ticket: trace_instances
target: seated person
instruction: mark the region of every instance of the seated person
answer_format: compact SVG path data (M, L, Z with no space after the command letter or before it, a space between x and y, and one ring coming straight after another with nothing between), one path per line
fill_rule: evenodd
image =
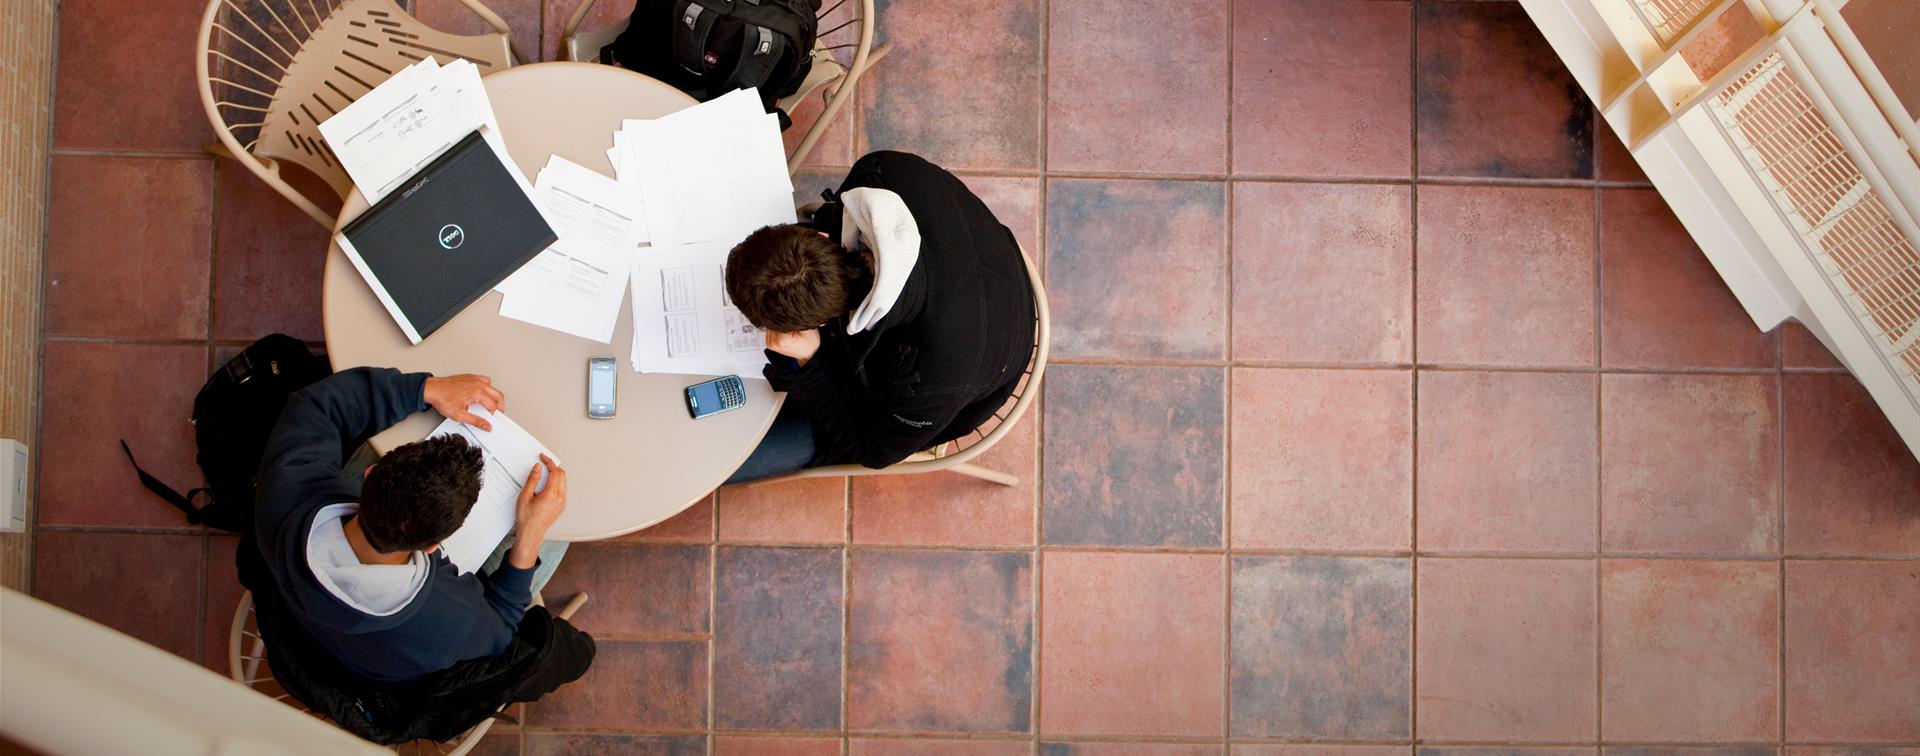
M917 156L882 150L856 161L834 199L821 207L809 224L776 225L755 231L731 251L725 275L729 297L751 322L766 330L770 364L763 370L773 389L788 392L785 405L763 442L728 482L755 480L813 466L854 462L874 469L889 466L920 450L966 435L999 410L1020 382L1035 346L1034 300L1020 248L1012 234L957 177Z
M541 549L544 535L566 506L566 473L544 455L521 492L516 533L494 558L500 565L464 575L439 551L439 543L462 526L481 489L482 452L459 436L428 439L398 447L370 466L342 470L348 449L413 413L432 407L447 417L484 428L491 424L467 410L473 403L495 411L505 400L486 377L467 375L440 378L388 369L354 368L315 383L290 397L267 443L256 490L255 539L288 614L343 667L374 683L405 683L469 660L497 655L507 648L536 590L536 568L549 575L565 548Z

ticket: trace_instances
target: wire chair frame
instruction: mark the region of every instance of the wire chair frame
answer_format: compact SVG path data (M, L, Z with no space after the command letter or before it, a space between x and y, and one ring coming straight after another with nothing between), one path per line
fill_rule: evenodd
M812 69L797 91L776 104L790 114L809 97L820 92L824 102L822 111L790 154L788 164L790 175L799 168L853 94L861 76L891 51L891 44L874 45L877 14L873 0L834 0L819 13L821 29L816 35L815 47L808 53L813 61ZM628 21L624 19L598 30L582 33L578 30L597 0L581 0L563 29L560 54L575 62L596 62L599 50L627 28ZM844 7L855 16L838 19L833 15Z
M293 162L323 180L334 194L344 199L352 183L318 130L318 124L410 64L432 56L443 63L463 57L487 72L511 66L515 53L506 23L479 0L460 0L497 31L479 36L456 36L427 27L391 0L208 0L198 33L194 70L201 103L218 141L208 146L209 152L236 160L325 228L333 227L334 216L286 182L280 171L282 162Z

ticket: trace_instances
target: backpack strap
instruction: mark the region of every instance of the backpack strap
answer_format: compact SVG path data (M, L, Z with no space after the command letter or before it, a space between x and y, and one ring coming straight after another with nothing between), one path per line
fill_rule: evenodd
M731 73L718 89L722 93L747 87L746 82L754 82L751 86L765 87L771 84L767 79L787 48L786 37L763 25L750 25L745 27L737 61Z
M155 477L139 466L123 438L120 443L122 449L138 476L143 486L184 513L191 524L203 525L202 509L192 504L192 498L203 493L210 493L211 489L205 487L189 489L184 495Z
M685 0L676 4L677 16L673 21L677 25L672 38L674 59L687 71L696 75L705 75L708 69L705 59L706 48L715 24L722 13L709 8L697 1Z

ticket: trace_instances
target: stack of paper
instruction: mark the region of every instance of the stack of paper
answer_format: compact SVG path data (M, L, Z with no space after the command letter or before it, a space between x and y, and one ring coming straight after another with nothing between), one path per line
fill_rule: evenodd
M638 195L632 188L558 156L552 156L534 184L536 202L555 220L559 241L495 288L504 294L500 315L603 343L610 343L617 321L635 246L647 240L647 225Z
M652 247L638 252L632 259L633 366L647 373L734 374L757 379L765 362L763 332L750 324L725 295L724 266L731 248L760 227L795 222L792 193L777 116L766 113L755 90L737 90L714 100L654 120L625 120L609 153L620 184L635 187L644 206Z
M511 173L519 176L499 134L499 126L475 66L464 58L442 67L430 56L399 72L317 126L336 157L370 204L377 202L466 135L478 129Z
M444 553L463 574L477 571L516 524L518 498L529 475L543 453L558 463L558 457L502 412L492 414L477 404L469 406L470 411L488 418L493 430L489 431L447 419L428 436L460 435L483 452L482 487L479 498L458 530L440 543ZM545 486L544 478L536 490Z

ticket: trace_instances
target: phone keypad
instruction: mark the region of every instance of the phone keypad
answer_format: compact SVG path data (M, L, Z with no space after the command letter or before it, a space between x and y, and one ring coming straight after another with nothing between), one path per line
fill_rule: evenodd
M721 381L718 386L722 407L732 408L744 404L744 393L742 383L737 379Z

